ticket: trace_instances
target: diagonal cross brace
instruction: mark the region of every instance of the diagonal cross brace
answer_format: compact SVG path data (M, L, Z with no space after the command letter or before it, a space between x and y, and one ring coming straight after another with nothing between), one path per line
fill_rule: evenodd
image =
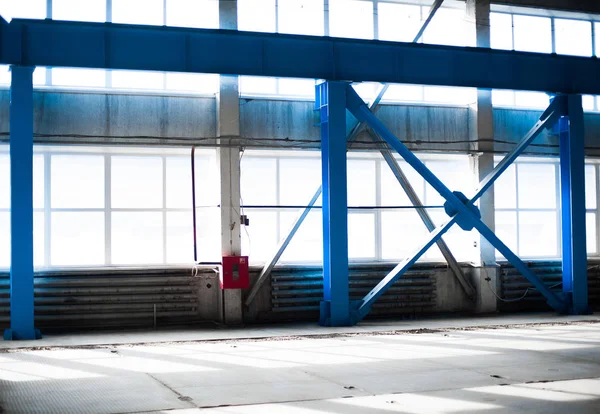
M244 303L247 307L251 304L261 287L265 282L278 261L304 221L316 203L322 192L321 185L316 191L308 204L300 215L296 220L287 236L280 243L277 250L268 263L264 266L255 282L250 289ZM466 279L459 265L447 247L444 248L441 241L439 247L454 273L465 290L468 296L472 297L473 288ZM417 43L420 39L429 25L436 13L445 0L434 0L428 14L419 31L413 40L413 43ZM384 95L389 88L389 84L382 84L375 98L369 105L369 109L374 110L377 108ZM365 125L364 122L358 121L347 136L347 142L352 142L362 131ZM392 165L388 164L393 169Z
M393 148L447 201L447 205L454 213L450 221L436 229L430 236L429 240L410 258L401 263L376 286L361 302L352 317L356 321L362 319L369 311L372 304L396 280L437 240L454 224L458 222L475 228L545 296L550 306L557 311L564 312L566 307L565 302L549 289L545 285L481 220L473 210L475 201L481 196L536 137L540 134L543 129L555 123L560 116L565 113L566 103L565 97L557 97L530 131L511 153L506 156L482 182L475 196L470 200L463 200L449 189L398 139L378 120L352 88L348 84L347 97L347 108L358 120L367 124Z
M410 200L415 207L417 207L416 211L427 228L430 232L434 231L436 227L428 212L424 209L421 201L411 185L391 151L381 148L380 152ZM476 301L476 292L474 288L467 279L462 269L448 247L444 240L440 238L436 243L446 261L463 289L470 300ZM381 140L373 131L367 130L375 142L381 142Z

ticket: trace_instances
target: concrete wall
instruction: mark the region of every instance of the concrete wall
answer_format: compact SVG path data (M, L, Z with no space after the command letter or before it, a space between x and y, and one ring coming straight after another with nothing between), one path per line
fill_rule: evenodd
M38 91L34 93L36 141L54 143L157 145L213 145L216 134L216 103L214 98L201 97ZM455 107L428 105L392 105L382 104L376 114L411 150L469 152L469 110L465 107ZM253 99L241 99L240 104L240 130L248 145L279 147L284 144L296 147L319 148L320 142L318 114L313 109L313 101L303 101ZM495 151L507 151L527 133L541 115L540 111L509 109L494 109L495 139L509 143L496 143ZM585 142L588 156L600 156L600 114L585 114ZM547 130L534 142L545 146L530 146L528 153L557 154L557 137ZM0 90L0 139L8 139L9 90ZM363 131L353 148L372 148L369 135ZM353 119L349 119L349 128L353 123Z

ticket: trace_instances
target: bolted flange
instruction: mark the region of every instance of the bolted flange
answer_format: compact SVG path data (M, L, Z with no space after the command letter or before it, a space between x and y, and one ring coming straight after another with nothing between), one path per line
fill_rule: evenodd
M463 194L464 193L457 191L452 192L475 216L475 217L467 214L459 214L456 220L456 222L463 230L468 231L472 230L474 227L473 220L476 218L481 220L481 214L479 209L477 206L468 204L470 200ZM458 213L457 209L447 201L444 205L444 209L447 214L452 217Z

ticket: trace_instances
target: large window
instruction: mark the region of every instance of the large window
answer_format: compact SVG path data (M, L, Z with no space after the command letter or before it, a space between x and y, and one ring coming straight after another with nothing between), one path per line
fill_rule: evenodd
M597 52L593 50L593 37L592 24L596 29L596 41L598 37L599 23L594 23L590 21L550 17L531 16L527 15L503 13L490 13L491 35L491 48L540 53L555 53L564 55L587 56L598 55L599 48L597 40L596 44ZM546 107L549 103L549 97L543 93L534 92L493 90L493 105L498 106L519 107L541 109ZM584 97L584 110L589 111L600 111L600 105L597 97Z
M67 147L53 148L41 147L36 149L34 161L34 259L36 267L172 264L193 263L193 238L190 158L186 151L108 148L83 150ZM197 229L199 261L217 261L220 256L220 217L218 205L218 177L214 150L197 151L196 161ZM0 267L8 267L10 262L9 183L9 161L7 147L0 148Z
M560 234L560 189L558 160L524 158L519 160L502 175L495 184L496 234L517 254L526 258L555 258L561 255ZM586 205L587 241L588 255L598 254L596 225L597 219L597 190L598 164L587 164L586 169Z
M244 253L248 254L254 263L268 260L282 238L287 235L294 222L319 186L321 177L320 157L318 152L289 153L285 152L261 152L255 151L244 154L241 166L241 183L244 212L250 217L250 225L242 235ZM352 261L398 261L410 254L418 242L426 237L428 232L385 162L372 154L350 153L348 157L349 256ZM322 221L320 208L315 208L305 221L282 257L282 262L320 262L322 258ZM429 156L424 159L429 168L444 177L444 181L453 189L463 191L468 194L472 191L469 164L466 156L444 157ZM418 174L401 161L402 167L436 223L440 224L447 218L442 208L443 200ZM473 257L473 234L454 229L444 236L459 259L468 260ZM424 260L440 261L443 257L435 247L424 256Z
M82 21L87 22L106 22L106 0L85 0L85 7L82 7L81 0L52 0L52 18L55 20Z
M329 15L330 35L336 37L343 37L367 39L374 39L373 8L373 2L366 0L329 0Z

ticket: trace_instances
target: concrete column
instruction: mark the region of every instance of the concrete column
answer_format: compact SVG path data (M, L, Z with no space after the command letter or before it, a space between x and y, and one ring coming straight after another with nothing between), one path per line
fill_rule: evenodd
M477 183L481 182L494 167L494 132L492 98L491 89L478 89L476 101L470 106L469 117L470 121L469 130L472 152L473 150L472 165L474 173L474 178ZM484 238L478 235L477 239L478 255L475 262L481 266L474 274L474 284L478 290L478 297L476 310L480 312L494 312L497 308L496 299L490 288L497 290L497 273L494 247ZM467 19L475 23L476 46L489 48L491 44L490 21L490 0L466 0L466 7ZM479 205L483 221L493 232L495 230L494 188L492 187L480 198ZM490 286L486 286L489 282Z
M240 208L240 147L236 146L240 135L239 97L238 76L221 75L219 92L216 97L217 113L217 135L220 146L218 152L221 182L221 233L222 255L241 255ZM221 295L221 322L230 325L241 324L243 320L242 307L242 290L222 290ZM219 0L219 14L220 28L233 30L237 30L237 0Z

